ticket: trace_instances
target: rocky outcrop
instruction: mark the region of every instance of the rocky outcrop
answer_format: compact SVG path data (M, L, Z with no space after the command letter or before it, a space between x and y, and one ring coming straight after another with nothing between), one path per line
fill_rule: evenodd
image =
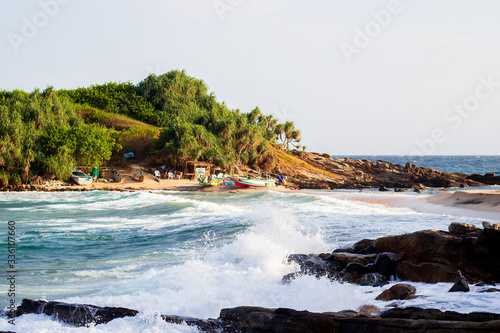
M433 283L442 282L457 282L463 276L470 282L477 282L482 281L489 282L500 281L500 231L493 228L480 229L466 224L462 225L452 224L449 229L454 233L434 230L426 230L402 235L383 237L373 240L362 240L350 248L317 255L294 254L289 256L288 261L299 264L299 271L285 276L282 281L286 283L298 275L307 274L318 276L326 276L330 278L345 282L376 286L385 284L393 276L408 281Z
M476 174L471 175L465 178L488 185L500 185L500 176L497 175L493 173L485 173L484 175Z
M323 189L346 188L404 188L421 189L427 187L466 187L483 185L481 181L468 177L468 175L442 172L429 168L418 167L410 162L403 166L383 161L358 160L349 158L335 160L322 154L294 151L293 155L299 160L317 169L327 171L323 173L302 167L299 163L289 166L284 163L278 164L276 172L282 172L292 179L301 188L314 188Z
M402 300L411 299L415 298L416 288L410 284L404 283L398 283L388 289L384 291L375 298L377 300L389 301L390 300Z
M55 317L58 320L74 326L88 326L91 324L99 324L106 323L116 318L131 317L136 315L139 311L118 307L100 307L91 305L79 304L71 304L59 302L49 302L41 300L37 301L27 299L23 299L21 304L17 309L16 316L20 316L27 313L44 314Z
M500 314L480 313L463 314L449 311L445 312L433 309L407 308L397 308L389 310L379 315L373 315L351 311L316 313L283 308L274 309L242 306L234 308L222 309L219 318L206 320L177 316L161 315L162 319L170 323L187 325L196 327L200 332L221 333L233 333L237 332L256 333L286 332L323 333L337 332L352 333L412 332L420 332L431 331L435 333L454 332L498 332L500 328ZM77 326L82 326L90 323L99 324L128 315L136 315L138 311L121 308L105 308L89 305L57 303L57 308L76 310L75 312L64 311L54 312L47 311L49 315L56 314L54 319ZM53 308L52 302L23 300L23 304L18 309L18 316L27 313L46 313L43 309L44 305ZM105 316L107 321L99 321L96 315L82 317L80 311L87 313L87 308L98 313L106 309L111 312ZM75 314L80 320L74 319Z

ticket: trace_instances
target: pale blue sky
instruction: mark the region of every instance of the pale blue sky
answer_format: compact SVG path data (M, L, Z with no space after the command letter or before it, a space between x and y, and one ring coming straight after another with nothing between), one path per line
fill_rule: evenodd
M264 113L272 113L282 120L293 120L303 132L303 142L309 150L339 154L409 154L417 151L428 154L500 154L500 19L500 3L496 1L418 0L383 1L215 0L149 0L143 1L119 0L65 0L11 1L1 0L0 5L0 46L1 50L0 89L22 89L27 91L52 85L58 88L70 88L111 81L139 82L151 72L159 74L174 69L185 69L188 75L203 79L218 98L230 107L248 111L258 105Z

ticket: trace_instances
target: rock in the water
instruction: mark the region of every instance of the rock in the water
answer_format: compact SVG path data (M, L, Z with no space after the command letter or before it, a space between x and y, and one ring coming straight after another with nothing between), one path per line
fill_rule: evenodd
M415 298L416 288L410 284L404 283L398 283L388 289L384 291L375 298L377 300L389 301L392 300L402 300Z
M119 318L135 316L139 311L118 307L103 307L81 304L72 304L57 302L36 301L27 299L23 299L21 305L17 307L16 317L28 313L45 314L49 316L54 316L61 321L76 326L88 326L91 324L101 324L106 323L114 319Z
M470 290L469 285L467 281L464 277L461 277L452 287L449 291L450 292L456 292L460 291L465 292L469 292Z
M391 309L378 316L370 314L378 310L376 307L368 306L360 308L360 313L349 311L318 313L283 308L273 309L243 306L221 310L219 318L206 320L170 315L160 315L162 319L170 323L194 326L201 332L214 333L233 333L237 332L254 333L288 332L293 333L322 333L339 332L352 333L421 332L445 333L452 332L500 332L500 314L484 313L477 313L463 314L449 311L443 312L434 309L404 308ZM103 323L113 319L137 314L137 311L123 308L106 308L90 305L70 304L55 302L25 300L18 308L19 315L26 313L45 314L58 316L62 314L69 325L80 326L84 323L91 323L80 316L87 311L81 312L82 308L91 309L92 323L98 323L99 315L105 315L107 321L99 321ZM75 312L55 311L46 311L45 307L52 309L56 307L65 308ZM78 318L81 320L67 320L72 317ZM103 310L112 311L106 314ZM56 318L62 320L61 316Z
M449 225L448 229L450 233L460 235L467 234L472 232L476 232L480 230L479 228L471 224L453 222Z
M377 287L382 286L388 284L388 280L384 275L377 273L368 273L363 275L359 278L354 281L357 284L364 286L370 286Z
M380 310L377 306L369 304L359 307L357 312L362 315L372 315L376 314L380 312Z
M480 293L491 292L500 292L500 289L496 288L489 288L487 289L476 291Z
M401 256L397 254L389 252L383 252L378 254L373 264L376 271L388 278L395 274L395 268L398 262L401 261Z
M482 224L485 229L487 229L500 230L500 223L493 224L493 223L485 221L483 221Z
M384 186L380 186L379 191L389 191L389 189L388 188Z

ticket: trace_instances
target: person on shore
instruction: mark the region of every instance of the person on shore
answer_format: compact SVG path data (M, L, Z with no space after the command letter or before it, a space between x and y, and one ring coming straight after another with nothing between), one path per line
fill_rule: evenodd
M95 167L91 170L90 175L93 179L93 181L96 181L99 176L99 171L97 167L98 166L93 166Z

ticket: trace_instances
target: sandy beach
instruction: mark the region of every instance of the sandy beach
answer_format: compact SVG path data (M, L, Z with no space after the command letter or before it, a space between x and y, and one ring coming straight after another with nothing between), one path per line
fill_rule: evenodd
M459 208L463 208L483 211L500 213L500 191L496 190L486 191L488 190L472 190L470 191L464 191L444 192L425 198L428 202L439 205L451 206Z
M48 182L40 187L40 190L51 191L90 191L94 190L113 191L136 191L147 190L154 191L159 190L182 191L222 192L239 193L243 192L268 190L275 191L293 191L282 186L272 187L240 187L231 185L209 186L201 186L197 180L185 179L158 179L149 173L143 172L144 177L144 181L140 182L137 177L138 171L133 169L123 174L123 178L121 182L99 180L87 186L78 185L70 181L66 183L61 181Z

